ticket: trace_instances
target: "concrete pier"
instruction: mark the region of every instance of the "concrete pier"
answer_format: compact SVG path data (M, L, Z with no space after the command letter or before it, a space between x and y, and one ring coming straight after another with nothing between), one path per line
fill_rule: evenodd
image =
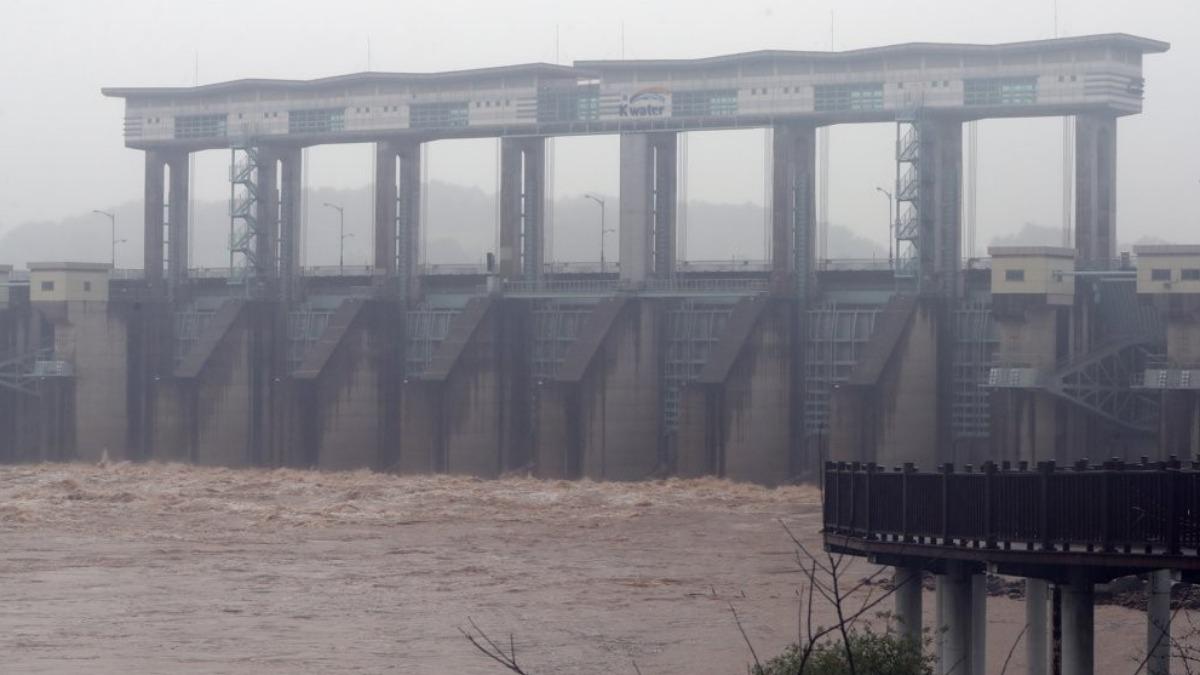
M666 279L673 273L675 257L675 206L677 183L677 141L674 132L622 134L620 144L620 210L619 221L620 277L622 284L632 287L642 286L650 278Z
M541 274L544 256L545 196L545 138L506 138L501 141L500 192L500 241L498 267L501 279L537 279Z
M1116 234L1117 116L1106 112L1076 114L1075 179L1075 239L1080 261L1102 268L1110 267L1116 255Z
M1028 675L1047 675L1048 657L1047 645L1048 633L1047 619L1048 583L1040 579L1026 578L1025 583L1025 607L1026 625L1024 637L1027 669Z
M1062 588L1062 675L1092 675L1094 671L1094 593L1093 582L1086 575L1086 570L1074 569L1071 574L1070 582Z
M1159 570L1148 574L1147 594L1148 598L1147 611L1147 635L1146 648L1147 658L1146 671L1148 675L1170 675L1171 622L1171 590L1172 582L1170 570Z
M898 567L893 571L893 583L895 598L895 630L899 634L918 643L922 640L923 588L922 584L923 570L918 567Z
M958 562L948 562L946 574L941 576L944 584L943 606L944 610L944 645L942 650L941 671L942 675L973 675L974 661L972 654L972 643L975 636L972 579L970 569Z
M409 140L401 141L386 140L376 143L375 184L374 264L376 283L384 286L387 292L404 301L410 301L416 298L419 291L418 261L419 257L421 197L421 143Z

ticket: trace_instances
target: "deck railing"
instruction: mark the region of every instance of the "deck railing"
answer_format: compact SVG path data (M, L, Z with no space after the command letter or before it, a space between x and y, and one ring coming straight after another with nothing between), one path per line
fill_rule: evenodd
M1200 461L1182 462L1175 458L1153 463L1144 458L1137 464L1114 459L1097 466L1082 460L1066 469L1045 461L1030 469L1026 463L985 463L980 467L943 465L937 473L920 472L911 464L890 470L871 464L828 463L825 468L824 526L827 533L871 540L947 546L1055 551L1077 551L1200 556Z

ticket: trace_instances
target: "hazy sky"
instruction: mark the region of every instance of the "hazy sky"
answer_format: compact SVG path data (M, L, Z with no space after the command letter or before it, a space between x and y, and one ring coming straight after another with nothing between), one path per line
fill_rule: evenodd
M24 221L59 218L141 198L142 154L121 145L122 101L100 97L101 86L190 85L246 77L311 78L367 69L368 50L372 71L434 71L513 63L622 57L636 58L691 57L768 48L847 49L910 41L1003 42L1051 37L1054 31L1054 0L808 0L705 3L688 0L582 2L537 0L331 1L281 0L4 0L0 45L0 231ZM1119 130L1119 234L1122 242L1148 235L1200 243L1200 115L1200 0L1059 0L1059 34L1126 32L1172 42L1170 53L1147 57L1145 114L1122 119ZM1057 226L1061 218L1061 121L1047 119L984 122L979 126L979 243L1033 221ZM887 204L873 189L893 181L893 125L835 127L832 133L830 219L882 241ZM761 202L763 194L763 136L759 131L690 134L689 193L704 201ZM557 140L554 184L558 196L590 191L617 192L616 137ZM429 157L431 177L495 190L495 144L492 140L433 143ZM371 165L367 145L313 149L310 158L309 184L348 187L368 183ZM196 198L227 199L226 153L199 155Z

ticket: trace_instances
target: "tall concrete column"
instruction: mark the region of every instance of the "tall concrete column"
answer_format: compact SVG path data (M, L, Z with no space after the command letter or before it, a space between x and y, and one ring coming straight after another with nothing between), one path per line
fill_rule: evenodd
M921 567L901 566L894 568L893 583L895 599L895 628L898 634L916 642L920 643L922 631L922 576L923 572Z
M398 197L398 152L397 143L390 141L376 142L375 181L374 186L375 192L373 248L374 248L373 265L376 274L388 277L394 276L396 267L396 232Z
M1106 265L1116 257L1116 147L1117 117L1109 113L1090 113L1076 115L1075 180L1075 238L1080 264Z
M299 291L301 271L301 255L303 183L302 150L298 146L281 150L280 155L280 171L279 252L279 273L281 281L281 289L285 298L294 298Z
M544 259L545 138L504 138L501 142L501 201L499 273L502 278L509 279L521 278L535 279L541 275Z
M655 276L661 279L670 277L674 275L676 264L676 227L678 164L678 138L676 133L660 133L653 136L654 152L654 266Z
M189 227L188 217L190 156L188 152L172 153L165 163L169 168L170 179L168 190L167 244L169 249L167 256L167 265L169 273L169 287L173 292L187 282Z
M961 258L962 120L929 116L918 121L920 143L918 168L920 184L919 215L919 243L920 286L922 291L952 298L958 294Z
M1170 570L1158 570L1148 574L1147 637L1147 659L1146 670L1148 675L1170 675L1171 622L1170 599L1172 579Z
M975 675L984 675L986 671L986 638L987 618L986 614L987 596L987 577L985 573L971 575L971 610L972 614L970 651L971 655L971 672Z
M620 156L620 207L619 222L620 280L625 285L642 285L651 277L667 278L673 273L675 232L676 166L676 137L674 132L622 134Z
M276 153L265 148L260 148L258 154L256 220L258 231L255 238L254 245L256 264L255 274L262 280L273 278L278 265L279 194L279 184L278 157Z
M376 274L381 276L387 288L402 298L412 300L419 292L419 267L421 168L419 142L384 141L376 144L376 194L374 236L374 263Z
M1094 671L1094 595L1093 583L1082 570L1072 570L1070 583L1063 588L1062 598L1062 675L1092 675Z
M165 220L164 207L164 169L166 165L166 159L161 153L154 151L145 151L144 201L144 271L146 282L152 287L160 286L164 276L164 230Z
M773 131L772 156L772 286L776 291L788 293L798 289L803 297L812 291L815 278L815 159L816 127L812 124L788 123L776 125Z
M1026 578L1025 583L1025 610L1026 620L1025 639L1027 669L1028 675L1046 675L1048 662L1047 641L1047 613L1048 583L1040 579Z
M949 583L947 574L937 574L935 578L935 623L934 630L935 652L935 662L934 675L945 675L945 653L947 620L948 614L946 607L947 588Z
M974 634L973 622L974 616L972 594L972 574L969 568L959 562L949 562L947 566L947 573L941 579L944 585L943 598L944 627L944 639L940 672L944 675L974 675L973 667L972 646Z

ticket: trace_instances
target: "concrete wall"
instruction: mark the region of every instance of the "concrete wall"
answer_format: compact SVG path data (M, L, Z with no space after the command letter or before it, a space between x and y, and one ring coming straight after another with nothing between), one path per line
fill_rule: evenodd
M126 318L118 313L117 307L105 302L72 301L64 303L39 304L44 309L54 308L54 357L73 364L75 408L74 432L76 457L85 461L96 461L105 455L114 460L126 458L129 445L127 430Z
M895 296L880 316L875 335L847 384L834 390L830 411L831 459L838 461L864 461L889 466L912 462L922 467L933 467L950 453L945 444L942 408L939 404L939 391L945 378L939 346L942 342L941 307L937 300L929 298L918 300L911 296Z
M728 478L772 485L786 481L790 476L791 341L790 314L785 303L774 303L758 320L725 382L722 393L723 435L723 475Z
M660 450L662 442L659 355L660 308L653 301L641 299L624 303L593 357L579 385L579 425L583 476L591 479L638 480L650 476L660 465Z
M85 265L85 267L100 267L96 270L83 269L79 270L53 268L49 269L33 269L30 274L30 299L34 302L54 302L77 301L106 302L109 298L109 274L107 266L99 266Z
M791 475L790 446L791 432L792 362L790 311L787 303L761 297L744 299L736 306L714 351L698 382L685 388L682 395L675 471L683 476L716 475L732 479L772 485L786 481Z
M399 435L385 446L385 454L395 457L387 466L391 469L403 473L428 473L441 470L443 465L443 451L439 434L441 426L440 383L411 380L403 383L400 390L399 403Z
M395 338L384 304L348 299L339 306L317 343L311 347L304 361L294 376L299 385L295 411L301 416L296 426L306 432L296 435L293 445L312 444L305 449L301 463L331 469L383 468L385 460L382 446L383 422L387 417L387 381L394 378L395 360L391 357Z

